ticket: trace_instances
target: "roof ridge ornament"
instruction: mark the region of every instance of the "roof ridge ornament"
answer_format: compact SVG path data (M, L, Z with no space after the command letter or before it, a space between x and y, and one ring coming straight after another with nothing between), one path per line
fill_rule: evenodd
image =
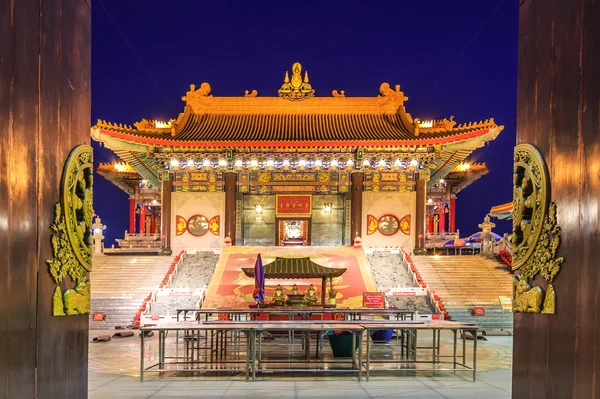
M315 92L309 82L309 78L306 70L302 80L302 67L300 63L297 62L292 65L292 78L290 79L287 70L285 75L284 82L278 92L279 96L294 101L298 101L313 97Z
M408 98L400 89L401 85L396 85L394 90L390 87L389 83L385 82L381 84L380 89L381 96L378 96L381 106L382 112L388 114L393 114L397 112L400 107L404 107L404 102L408 100Z
M190 89L182 99L184 101L186 101L186 106L189 105L192 109L193 113L198 114L204 113L206 109L210 104L212 99L211 90L211 86L207 82L203 82L197 90L194 84L190 84Z

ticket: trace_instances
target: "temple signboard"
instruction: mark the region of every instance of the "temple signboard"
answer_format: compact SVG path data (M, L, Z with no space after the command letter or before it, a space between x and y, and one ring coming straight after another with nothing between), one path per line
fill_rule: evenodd
M312 197L309 193L305 195L276 195L276 212L277 216L310 216L312 212Z
M383 308L385 304L385 293L379 292L363 292L363 307L370 308Z

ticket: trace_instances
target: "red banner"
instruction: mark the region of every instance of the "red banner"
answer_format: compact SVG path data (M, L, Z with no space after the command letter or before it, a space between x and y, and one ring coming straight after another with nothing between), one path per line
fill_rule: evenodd
M383 308L385 304L385 294L380 292L363 292L363 307L372 308Z
M279 217L279 215L291 215L310 216L312 211L312 197L309 193L304 195L276 195L276 213Z

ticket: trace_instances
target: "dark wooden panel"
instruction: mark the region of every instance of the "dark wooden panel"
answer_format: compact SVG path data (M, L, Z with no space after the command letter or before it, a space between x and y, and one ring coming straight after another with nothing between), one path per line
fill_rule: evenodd
M515 314L513 385L513 398L599 398L597 381L600 365L600 345L597 341L600 305L597 288L600 283L600 274L597 269L600 258L599 212L598 201L600 194L600 79L598 75L600 60L597 49L600 44L600 4L591 0L576 1L556 0L551 1L525 0L520 8L518 109L517 142L534 144L546 159L551 177L552 197L558 208L558 220L563 232L560 253L566 260L554 284L557 297L557 314L552 316L536 314ZM535 282L545 288L545 284L539 277Z
M13 27L11 23L11 4L5 1L0 3L0 51L0 121L4 121L0 125L0 154L8 154L10 133L9 132L10 98L11 80L7 77L12 76L13 63L8 61L8 56L12 53L13 33ZM8 191L9 178L8 169L8 157L0 155L0 303L8 304L8 291L10 270L9 266L8 217L8 205L9 200ZM6 397L8 388L8 373L9 369L8 358L8 339L0 339L0 397ZM2 337L8 337L8 323L0 323L0 333ZM0 319L5 321L8 314L8 307L2 306L0 310Z
M54 286L45 261L52 257L49 227L53 219L54 205L60 198L59 187L63 164L70 150L77 144L89 143L90 107L90 3L83 1L18 0L0 2L0 121L0 209L0 286L1 320L10 321L1 323L0 358L0 398L87 398L88 316L53 318L51 303ZM64 281L63 289L74 286L72 282Z
M63 0L59 1L44 1L41 22L41 53L40 90L41 98L39 143L40 151L38 184L40 188L39 209L39 245L40 249L38 289L39 303L38 322L41 333L38 337L38 374L38 397L68 398L87 397L87 387L88 316L58 317L51 316L51 300L55 286L49 274L45 260L51 258L51 249L49 237L55 203L60 197L59 186L64 162L72 148L79 144L89 143L90 107L90 5L84 1ZM76 284L67 277L60 286L63 292ZM67 367L55 362L59 358Z
M1 55L3 66L1 81L9 80L9 109L8 119L2 123L8 123L7 149L2 155L7 161L2 184L8 200L2 203L7 219L7 234L4 241L8 244L5 261L7 265L6 274L1 277L8 282L6 291L8 308L1 320L10 320L8 334L2 339L6 341L6 352L0 361L5 362L7 387L4 394L10 398L26 398L35 396L35 385L36 294L37 228L36 177L36 154L35 137L37 129L38 93L38 34L39 6L38 1L26 0L5 10L10 13L8 42Z

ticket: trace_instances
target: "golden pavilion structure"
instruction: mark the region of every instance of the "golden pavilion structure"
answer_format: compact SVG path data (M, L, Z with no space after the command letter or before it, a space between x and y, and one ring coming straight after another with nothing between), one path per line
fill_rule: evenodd
M182 100L186 103L182 113L167 121L144 119L131 125L100 120L91 128L91 137L119 156L121 162L100 165L97 172L130 195L130 233L161 234L164 250L184 248L213 248L225 245L338 245L357 243L368 246L400 246L418 251L424 247L425 231L434 231L433 220L437 215L437 231L454 231L456 194L488 171L484 164L471 164L466 160L474 150L495 139L503 128L492 119L477 122L459 123L452 118L425 121L413 116L405 109L408 98L398 85L380 84L378 95L371 97L352 97L335 89L330 95L319 96L301 65L297 62L285 76L277 96L260 96L255 89L239 97L213 97L210 84L192 85Z

